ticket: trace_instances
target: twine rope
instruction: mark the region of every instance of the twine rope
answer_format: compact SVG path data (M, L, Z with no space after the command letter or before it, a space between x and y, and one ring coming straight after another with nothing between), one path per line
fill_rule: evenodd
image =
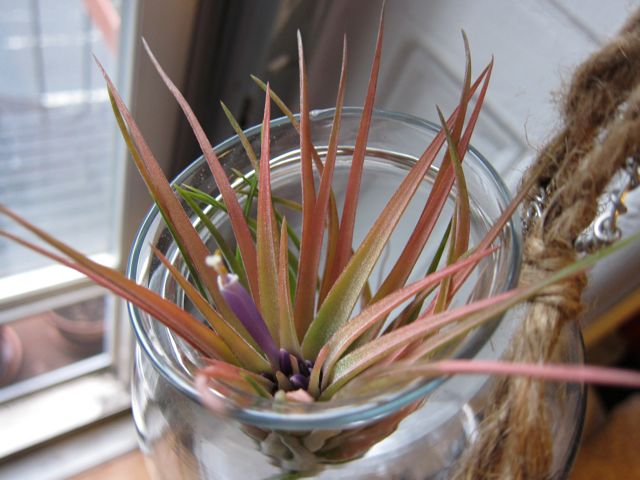
M541 217L532 224L526 235L521 284L530 284L575 261L574 240L597 216L597 200L615 173L624 167L626 159L640 152L640 10L631 16L617 37L590 58L576 70L562 104L562 128L539 154L534 165L525 175L525 179L542 166L543 171L525 203L525 209L542 186L550 199ZM452 478L458 479L550 479L553 456L553 441L545 403L545 383L524 378L498 379L492 395L492 401L479 430L477 438L464 454ZM507 358L515 361L530 362L547 362L553 358L561 331L566 324L576 320L582 308L580 298L586 284L586 276L582 275L547 288L533 299L522 325L512 342Z

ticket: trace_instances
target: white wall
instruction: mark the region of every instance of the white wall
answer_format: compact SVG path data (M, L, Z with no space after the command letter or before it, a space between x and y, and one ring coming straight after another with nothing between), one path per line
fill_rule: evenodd
M388 0L385 22L385 39L376 107L409 113L428 119L436 119L436 103L447 111L457 103L464 66L463 45L459 29L465 29L470 41L475 73L479 72L494 54L495 66L484 110L472 143L492 162L511 188L515 188L523 170L558 125L558 116L554 99L568 80L574 68L615 34L632 11L640 6L640 1L620 0L542 0L534 1L480 0ZM371 63L381 2L369 0L334 0L330 4L316 47L310 66L312 106L325 107L334 104L343 32L347 32L349 49L349 81L346 104L362 105ZM638 286L637 272L640 268L640 247L615 258L605 267L599 267L591 284L597 293L589 298L591 316L595 315ZM638 192L630 200L630 212L623 217L622 225L626 232L637 230L640 223ZM335 78L335 82L314 83L313 78L320 75L324 78Z

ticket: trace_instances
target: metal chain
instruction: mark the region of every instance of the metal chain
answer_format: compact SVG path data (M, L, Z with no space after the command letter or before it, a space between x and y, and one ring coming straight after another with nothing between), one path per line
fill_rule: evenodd
M628 193L638 187L640 183L640 157L636 156L627 158L623 172L623 178L621 184L618 188L612 189L608 196L608 200L603 210L596 218L590 227L577 238L575 242L576 251L582 253L591 252L602 246L608 245L616 241L621 237L622 233L617 224L619 216L627 212L627 208L625 203L625 199Z
M544 209L547 203L548 193L546 188L538 185L538 192L534 195L529 204L529 205L522 218L522 229L523 235L526 235L534 220L542 217Z
M619 186L608 193L601 212L587 229L579 235L574 244L576 251L580 253L587 253L614 242L620 238L622 233L617 224L619 216L627 212L627 208L625 204L625 199L628 193L640 185L640 156L635 156L627 159L622 170L623 178ZM541 218L549 196L546 188L540 187L537 194L533 198L523 217L522 225L524 234L536 218Z

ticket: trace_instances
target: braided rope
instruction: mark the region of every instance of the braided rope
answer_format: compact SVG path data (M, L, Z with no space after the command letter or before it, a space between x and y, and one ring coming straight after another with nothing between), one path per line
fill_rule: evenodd
M627 158L640 152L640 10L630 18L617 37L595 54L576 70L564 100L562 111L563 127L540 153L527 175L542 165L544 174L540 175L525 208L534 201L541 188L545 190L549 200L540 218L532 224L526 235L524 261L521 284L529 284L575 261L574 240L597 216L597 200L615 173L624 167ZM457 479L544 479L550 477L553 443L545 402L545 383L524 378L498 380L491 405L487 411L476 440L464 454L453 477ZM580 298L587 281L583 275L549 287L534 299L519 331L514 338L506 358L526 362L547 362L553 357L561 330L566 323L575 321L581 310Z

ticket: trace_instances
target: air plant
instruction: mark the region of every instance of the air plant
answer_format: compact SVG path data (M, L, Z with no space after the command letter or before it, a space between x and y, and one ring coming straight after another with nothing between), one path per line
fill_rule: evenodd
M206 361L195 378L203 403L218 412L224 406L209 391L212 380L219 389L227 387L277 402L325 402L357 392L365 379L407 375L412 378L466 372L526 375L551 380L610 383L640 387L640 374L567 365L530 365L462 360L433 360L435 353L549 285L589 268L602 257L632 239L584 258L535 285L522 287L453 308L452 299L480 262L501 247L496 240L531 185L524 185L490 230L474 247L470 243L470 206L462 164L489 85L493 61L472 81L469 47L465 35L466 68L458 105L447 119L438 109L441 129L399 186L359 245L353 245L358 199L382 51L383 25L381 20L361 122L353 154L344 204L339 210L332 188L346 81L346 40L331 134L326 154L320 155L311 141L307 79L302 42L298 34L300 78L300 112L299 120L265 82L253 78L266 92L260 153L255 152L230 112L223 106L254 167L254 175L239 174L229 178L193 112L145 43L145 48L158 73L183 110L200 145L219 191L218 197L186 185L169 185L128 109L102 66L116 120L131 154L184 259L188 272L181 271L156 249L155 253L204 320L111 269L97 264L2 206L0 211L35 234L58 253L5 232L1 234L82 273L159 320L193 346ZM300 133L301 199L297 202L272 196L270 176L270 120L273 101ZM401 255L378 289L372 292L369 278L401 217L438 155L443 159L429 197ZM411 283L407 282L427 242L440 245L425 277ZM455 197L455 210L444 235L433 239L434 227L452 193ZM222 212L233 230L233 243L223 236L211 217ZM294 231L287 220L287 211L302 212L302 231ZM207 246L194 226L197 220L208 229L214 247ZM392 422L396 426L410 408ZM180 200L190 207L190 215L184 210Z

